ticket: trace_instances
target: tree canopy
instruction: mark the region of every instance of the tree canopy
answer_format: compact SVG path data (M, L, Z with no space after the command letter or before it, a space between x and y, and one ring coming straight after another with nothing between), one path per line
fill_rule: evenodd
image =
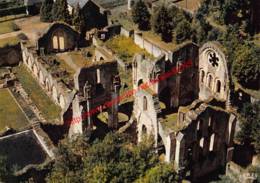
M52 20L52 12L53 4L53 0L44 0L44 2L42 4L40 11L40 20L44 22L52 22L53 18Z
M153 144L151 140L146 140L137 146L131 143L129 139L124 135L114 134L110 133L102 140L97 140L89 145L79 138L73 142L66 141L59 145L60 158L58 158L53 166L52 170L47 179L47 182L89 182L110 183L133 182L142 177L146 176L149 170L157 166L159 162L158 158L153 149ZM173 180L175 174L172 168L161 165L152 171L157 174L154 177L155 181L161 179L168 180ZM164 170L160 170L162 166Z
M143 0L138 0L134 5L132 9L132 18L135 23L138 24L138 28L141 30L148 30L150 26L150 18L151 16L149 11L148 8Z
M260 128L260 102L257 102L253 104L249 103L245 103L241 111L240 112L241 116L240 123L240 127L241 129L238 134L237 137L242 143L251 143L254 145L256 152L260 153L260 132L259 134Z
M69 13L68 8L67 0L56 0L53 5L52 12L52 17L54 21L62 21L66 23L70 23L70 17Z
M171 16L169 14L168 10L164 4L163 6L159 7L159 9L154 12L153 22L152 24L153 26L153 30L157 33L161 34L161 37L163 41L168 42L172 41L172 32L173 28L172 25Z
M72 21L73 26L75 26L75 29L80 32L84 34L85 30L85 25L84 16L82 14L79 3L78 3L76 7L73 12L73 16Z

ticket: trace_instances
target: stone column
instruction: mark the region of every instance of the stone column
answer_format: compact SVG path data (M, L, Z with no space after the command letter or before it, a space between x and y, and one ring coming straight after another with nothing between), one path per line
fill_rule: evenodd
M91 114L89 113L91 109L91 86L88 82L88 80L85 84L83 89L84 93L84 98L86 99L87 111L86 110L87 114ZM93 124L91 115L87 115L87 131L92 130Z
M128 0L128 10L132 10L131 9L132 0Z
M184 135L183 133L179 132L176 138L176 144L175 157L175 161L176 169L178 172L182 170L183 169L184 161L185 144Z
M111 108L108 109L109 114L108 115L108 127L113 129L117 129L118 127L118 103L120 102L119 99L120 82L120 79L118 75L114 77L113 81L112 98L112 104Z

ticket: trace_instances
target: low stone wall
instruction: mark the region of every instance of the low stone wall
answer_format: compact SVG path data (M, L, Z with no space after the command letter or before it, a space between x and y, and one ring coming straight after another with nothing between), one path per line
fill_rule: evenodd
M130 37L134 34L134 30L128 30L123 27L121 27L120 34L121 35L128 37Z
M159 47L143 37L142 34L138 33L135 33L134 36L134 40L135 44L136 44L140 47L144 49L149 53L155 57L158 57L164 54L166 55L166 60L170 59L170 56L168 55L172 54L166 50L163 49Z
M14 46L8 46L1 48L0 49L0 66L6 66L17 65L22 59L20 45L16 45Z

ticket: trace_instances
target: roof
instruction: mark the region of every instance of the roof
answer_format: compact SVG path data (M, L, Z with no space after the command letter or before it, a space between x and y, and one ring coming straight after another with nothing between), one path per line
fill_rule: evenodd
M42 3L44 1L42 0L24 0L24 5L28 6L33 5L38 3Z
M86 5L86 3L91 1L93 3L103 11L105 9L96 2L91 0L67 0L68 4L73 7L75 7L77 6L78 3L81 9L82 8Z
M67 1L70 6L76 7L79 2L80 8L84 7L84 5L90 0L67 0Z

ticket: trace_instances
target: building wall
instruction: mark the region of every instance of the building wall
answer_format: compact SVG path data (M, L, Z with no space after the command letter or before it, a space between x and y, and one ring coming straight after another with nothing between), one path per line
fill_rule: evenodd
M200 89L199 98L203 100L205 100L213 97L221 101L225 101L228 100L229 90L229 75L227 65L227 61L223 52L221 49L220 45L217 43L211 42L209 42L205 44L200 49L199 58L200 62L199 63L199 68L200 76L199 83Z
M178 123L188 123L188 126L182 130L185 140L184 147L185 145L185 150L183 154L183 160L189 162L186 166L191 170L191 174L194 180L205 175L221 167L225 167L226 163L231 160L232 156L232 152L229 151L233 146L233 140L235 131L236 121L237 121L235 115L227 112L223 109L212 107L207 104L203 103L199 105L197 103L195 108L184 114L184 120L182 121L179 119ZM196 110L196 113L191 112Z
M102 28L108 25L107 12L103 10L102 9L101 7L92 1L88 1L82 9L83 16L84 16L87 29L88 30L92 29L93 28Z
M66 51L73 50L78 46L79 37L79 33L78 33L75 31L69 26L65 24L61 23L55 23L51 25L49 29L46 30L45 34L43 34L43 36L38 39L38 50L40 53L40 49L43 48L44 48L44 52L48 54L48 53L55 52L62 52Z
M140 47L144 49L149 53L155 57L159 57L163 55L164 53L166 57L165 58L166 60L170 59L169 55L171 54L167 51L161 48L159 48L159 47L148 40L143 38L141 34L135 33L134 36L134 40L135 44L136 44Z

